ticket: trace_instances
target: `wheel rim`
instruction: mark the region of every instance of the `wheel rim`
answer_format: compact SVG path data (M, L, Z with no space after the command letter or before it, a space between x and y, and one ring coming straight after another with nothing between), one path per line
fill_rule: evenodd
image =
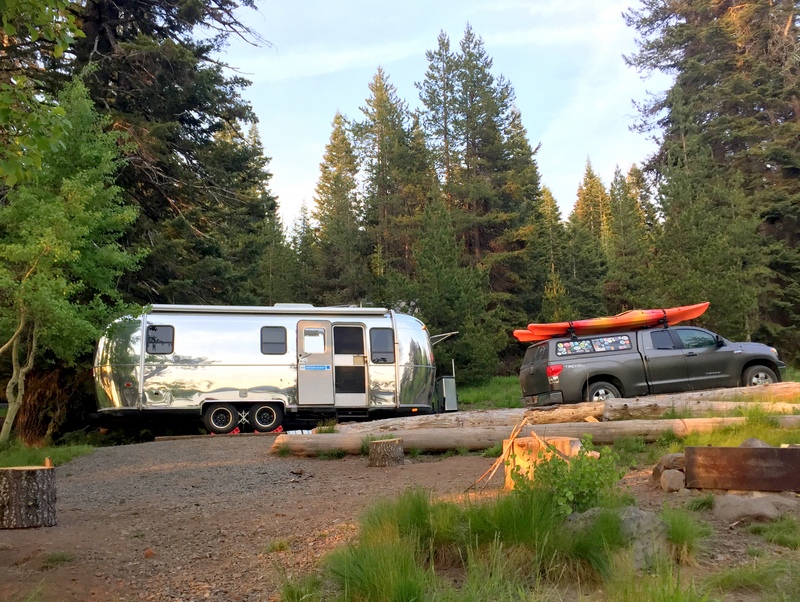
M229 411L222 408L217 409L213 410L210 419L211 422L214 427L221 429L227 428L232 422L233 418Z
M599 388L594 394L592 398L593 401L605 401L608 399L612 399L616 397L614 393L610 389L604 388Z
M276 416L274 409L268 406L260 406L253 415L253 419L257 425L263 428L269 426L274 423Z
M772 384L773 380L771 376L765 372L761 371L758 371L751 376L750 383L752 385L757 385Z

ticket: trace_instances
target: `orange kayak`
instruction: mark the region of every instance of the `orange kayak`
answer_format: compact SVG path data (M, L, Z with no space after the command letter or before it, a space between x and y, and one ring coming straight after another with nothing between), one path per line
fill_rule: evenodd
M699 317L708 309L709 301L692 305L660 309L636 310L630 310L614 316L545 324L529 324L526 330L514 330L513 335L521 342L533 342L573 334L578 336L583 335L602 334L621 330L646 328L661 325L674 325L687 320L691 320Z

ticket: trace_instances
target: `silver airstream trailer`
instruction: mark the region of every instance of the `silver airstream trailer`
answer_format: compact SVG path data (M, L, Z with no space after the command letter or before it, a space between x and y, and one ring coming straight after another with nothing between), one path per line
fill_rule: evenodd
M365 418L375 413L399 415L456 409L455 386L451 376L437 381L431 339L425 326L416 318L383 308L319 307L302 304L279 304L267 307L240 307L173 305L153 305L151 311L135 318L123 318L110 325L97 347L93 371L100 415L120 417L145 412L200 414L209 432L226 434L239 427L264 432L275 430L286 417L304 418L341 417Z

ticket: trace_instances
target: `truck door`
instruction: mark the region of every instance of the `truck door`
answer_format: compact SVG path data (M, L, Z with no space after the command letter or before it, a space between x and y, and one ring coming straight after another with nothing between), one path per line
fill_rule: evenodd
M333 347L331 343L331 322L322 320L300 320L298 324L297 334L298 340L298 373L297 377L298 389L298 405L334 405Z
M716 343L716 337L711 333L701 329L689 327L682 327L674 329L682 343L688 369L689 381L691 389L697 390L722 387L735 386L739 379L738 369L734 360L733 349L727 345L718 347Z
M340 407L367 407L367 372L365 346L365 334L364 327L360 325L335 325L333 329L334 365L334 384L335 406Z
M651 393L663 393L687 391L689 388L687 362L682 349L675 342L669 329L646 331L639 334L642 341L641 351L644 358L645 368Z

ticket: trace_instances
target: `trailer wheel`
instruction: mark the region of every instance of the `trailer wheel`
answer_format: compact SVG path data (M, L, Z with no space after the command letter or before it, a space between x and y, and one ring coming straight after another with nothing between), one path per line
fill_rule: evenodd
M203 415L203 420L208 432L216 434L225 434L229 433L235 429L238 423L239 413L233 405L226 403L215 403L206 405Z
M283 410L282 406L278 404L261 403L252 406L249 413L251 424L256 431L261 432L269 432L275 430L282 423L283 415Z

